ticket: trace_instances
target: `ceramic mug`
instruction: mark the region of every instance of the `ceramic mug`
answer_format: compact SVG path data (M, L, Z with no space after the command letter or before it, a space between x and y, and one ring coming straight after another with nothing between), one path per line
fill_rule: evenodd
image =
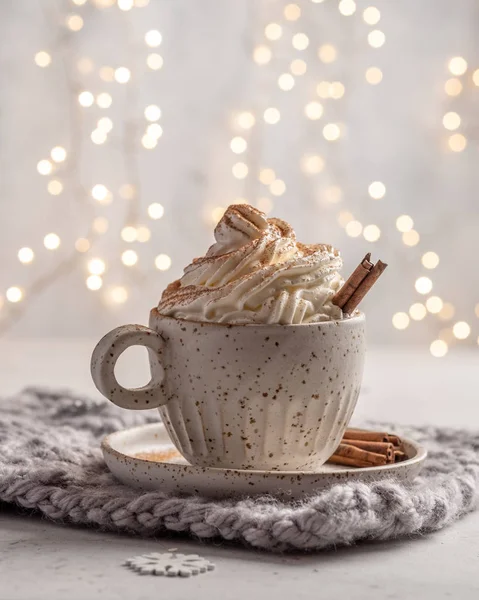
M118 406L130 409L146 409L158 407L163 421L175 446L191 464L208 467L271 470L311 470L326 461L338 445L355 407L360 390L365 353L364 315L360 314L343 320L299 325L227 324L189 321L163 316L154 308L150 314L149 328L139 325L124 325L110 332L99 342L93 353L91 367L93 380L101 393ZM113 367L123 351L132 345L142 345L148 348L152 379L146 386L138 389L125 389L116 380Z

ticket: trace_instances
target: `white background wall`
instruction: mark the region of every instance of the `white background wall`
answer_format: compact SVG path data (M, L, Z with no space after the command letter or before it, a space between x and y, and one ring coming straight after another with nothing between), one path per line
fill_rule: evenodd
M337 0L297 1L303 13L298 21L288 23L282 15L286 1L182 0L151 0L147 6L123 12L117 6L101 9L92 1L78 7L68 0L5 0L0 3L0 294L15 285L25 289L25 299L16 305L6 302L0 311L9 336L98 336L122 322L144 322L166 284L178 276L192 257L203 254L212 240L212 210L244 197L254 204L264 196L274 199L273 214L292 222L301 241L333 243L342 250L347 275L368 250L391 265L365 305L372 342L429 344L458 320L469 322L473 332L463 344L476 343L479 325L473 309L479 298L477 258L479 225L477 152L479 89L472 81L472 73L479 68L479 4L473 0L396 0L358 1L355 15L340 15ZM415 279L423 274L433 278L433 292L456 307L453 321L443 322L433 315L401 332L392 328L391 315L425 299L414 290ZM318 98L315 91L320 80L341 81L345 86L344 98L323 100L324 114L317 122L304 118L304 105ZM161 106L163 134L155 150L145 150L140 143L145 128L144 107L152 103ZM378 242L348 237L338 222L339 211L349 211L364 225L375 223L382 231ZM448 60L461 55L469 62L462 93L453 99L444 92ZM469 142L464 152L451 153L441 118L451 109L462 116L461 132ZM246 154L238 158L228 149L232 136L240 134L234 116L245 109L256 114L256 125L244 134L249 144ZM99 215L108 219L109 228L85 255L75 252L74 245ZM39 175L35 167L57 144L66 147L69 156L52 177ZM108 263L102 289L94 293L85 287L87 260L99 256ZM276 81L296 57L306 61L308 69L291 91L280 91ZM410 214L421 237L417 247L405 247L394 223L400 214ZM271 167L286 184L285 194L275 199L256 177L262 167ZM126 244L119 235L124 224L148 225L153 235L149 243ZM76 98L82 90L113 95L111 108L80 107ZM109 116L115 125L105 145L93 145L89 136L101 116ZM105 66L130 68L132 76L128 84L101 81L99 68ZM307 176L299 169L302 155L315 152L324 158L325 167L321 174ZM112 192L113 201L106 207L93 200L88 192L99 182ZM267 66L257 66L251 56L258 44L270 46L274 56ZM328 65L318 60L317 48L326 42L335 45L339 57ZM112 286L126 286L130 294L127 303L113 306L107 297ZM329 122L342 124L342 139L327 143L321 129ZM429 272L421 266L421 255L431 249L439 254L440 267ZM381 10L381 20L374 27L363 22L362 11L372 3ZM367 185L376 180L384 182L388 191L382 201L369 198ZM265 41L264 28L270 21L283 25L283 35L278 41ZM157 50L146 47L143 36L150 29L159 29L164 39ZM375 87L365 82L365 70L372 65L383 69L383 81ZM369 47L366 36L374 28L385 32L387 42L380 48ZM162 70L152 72L145 64L147 53L158 51L165 61ZM342 202L333 205L324 200L324 190L333 184L342 187ZM164 273L154 269L154 256L164 252L172 258L172 268ZM44 249L42 239L48 232L57 232L62 242L57 252ZM290 40L297 31L306 33L311 43L305 51L294 50ZM263 123L262 113L271 106L279 108L282 118L276 126ZM67 14L82 15L84 28L73 34L64 25ZM140 255L137 267L122 266L120 254L131 247ZM164 218L153 222L145 212L151 202L160 202L165 208ZM15 255L25 245L37 253L31 265L21 265ZM248 178L235 180L230 169L239 159L249 166ZM34 54L48 49L53 63L43 70L34 63ZM54 177L64 182L64 192L58 196L49 195L46 184ZM123 200L118 189L126 183L136 185L137 199ZM79 73L76 62L87 56L94 64L89 74ZM69 256L71 262L55 271Z

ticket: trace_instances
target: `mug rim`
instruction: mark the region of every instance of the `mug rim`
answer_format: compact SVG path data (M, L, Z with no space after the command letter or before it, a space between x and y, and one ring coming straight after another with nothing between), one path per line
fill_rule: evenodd
M361 323L365 321L365 314L359 311L343 319L335 319L311 323L290 324L268 323L232 323L208 321L198 321L190 319L183 319L163 314L159 312L157 307L153 307L150 311L150 318L153 317L168 320L172 322L176 321L184 324L206 326L218 326L229 329L242 327L267 327L294 328L292 327L304 328L312 326L318 327L327 326L353 324Z

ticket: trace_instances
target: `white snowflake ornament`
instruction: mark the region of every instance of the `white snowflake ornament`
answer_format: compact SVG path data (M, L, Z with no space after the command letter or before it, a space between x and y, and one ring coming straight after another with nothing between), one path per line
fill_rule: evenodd
M158 553L154 552L152 553L131 558L126 560L124 564L139 574L147 574L174 577L187 577L213 570L216 566L206 559L196 554L191 554L187 555L173 552L169 553Z

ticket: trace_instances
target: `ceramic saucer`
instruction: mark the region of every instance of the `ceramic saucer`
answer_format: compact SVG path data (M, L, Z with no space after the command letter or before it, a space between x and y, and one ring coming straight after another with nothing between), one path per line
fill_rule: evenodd
M154 490L175 494L191 494L219 498L250 495L267 494L283 499L298 499L340 482L351 481L373 481L392 478L401 481L412 481L419 472L427 453L423 447L409 440L403 440L408 459L402 462L385 466L364 468L351 468L326 464L313 471L265 471L205 468L191 465L177 452L161 422L111 433L103 440L102 449L107 466L116 478L124 484L146 490Z

